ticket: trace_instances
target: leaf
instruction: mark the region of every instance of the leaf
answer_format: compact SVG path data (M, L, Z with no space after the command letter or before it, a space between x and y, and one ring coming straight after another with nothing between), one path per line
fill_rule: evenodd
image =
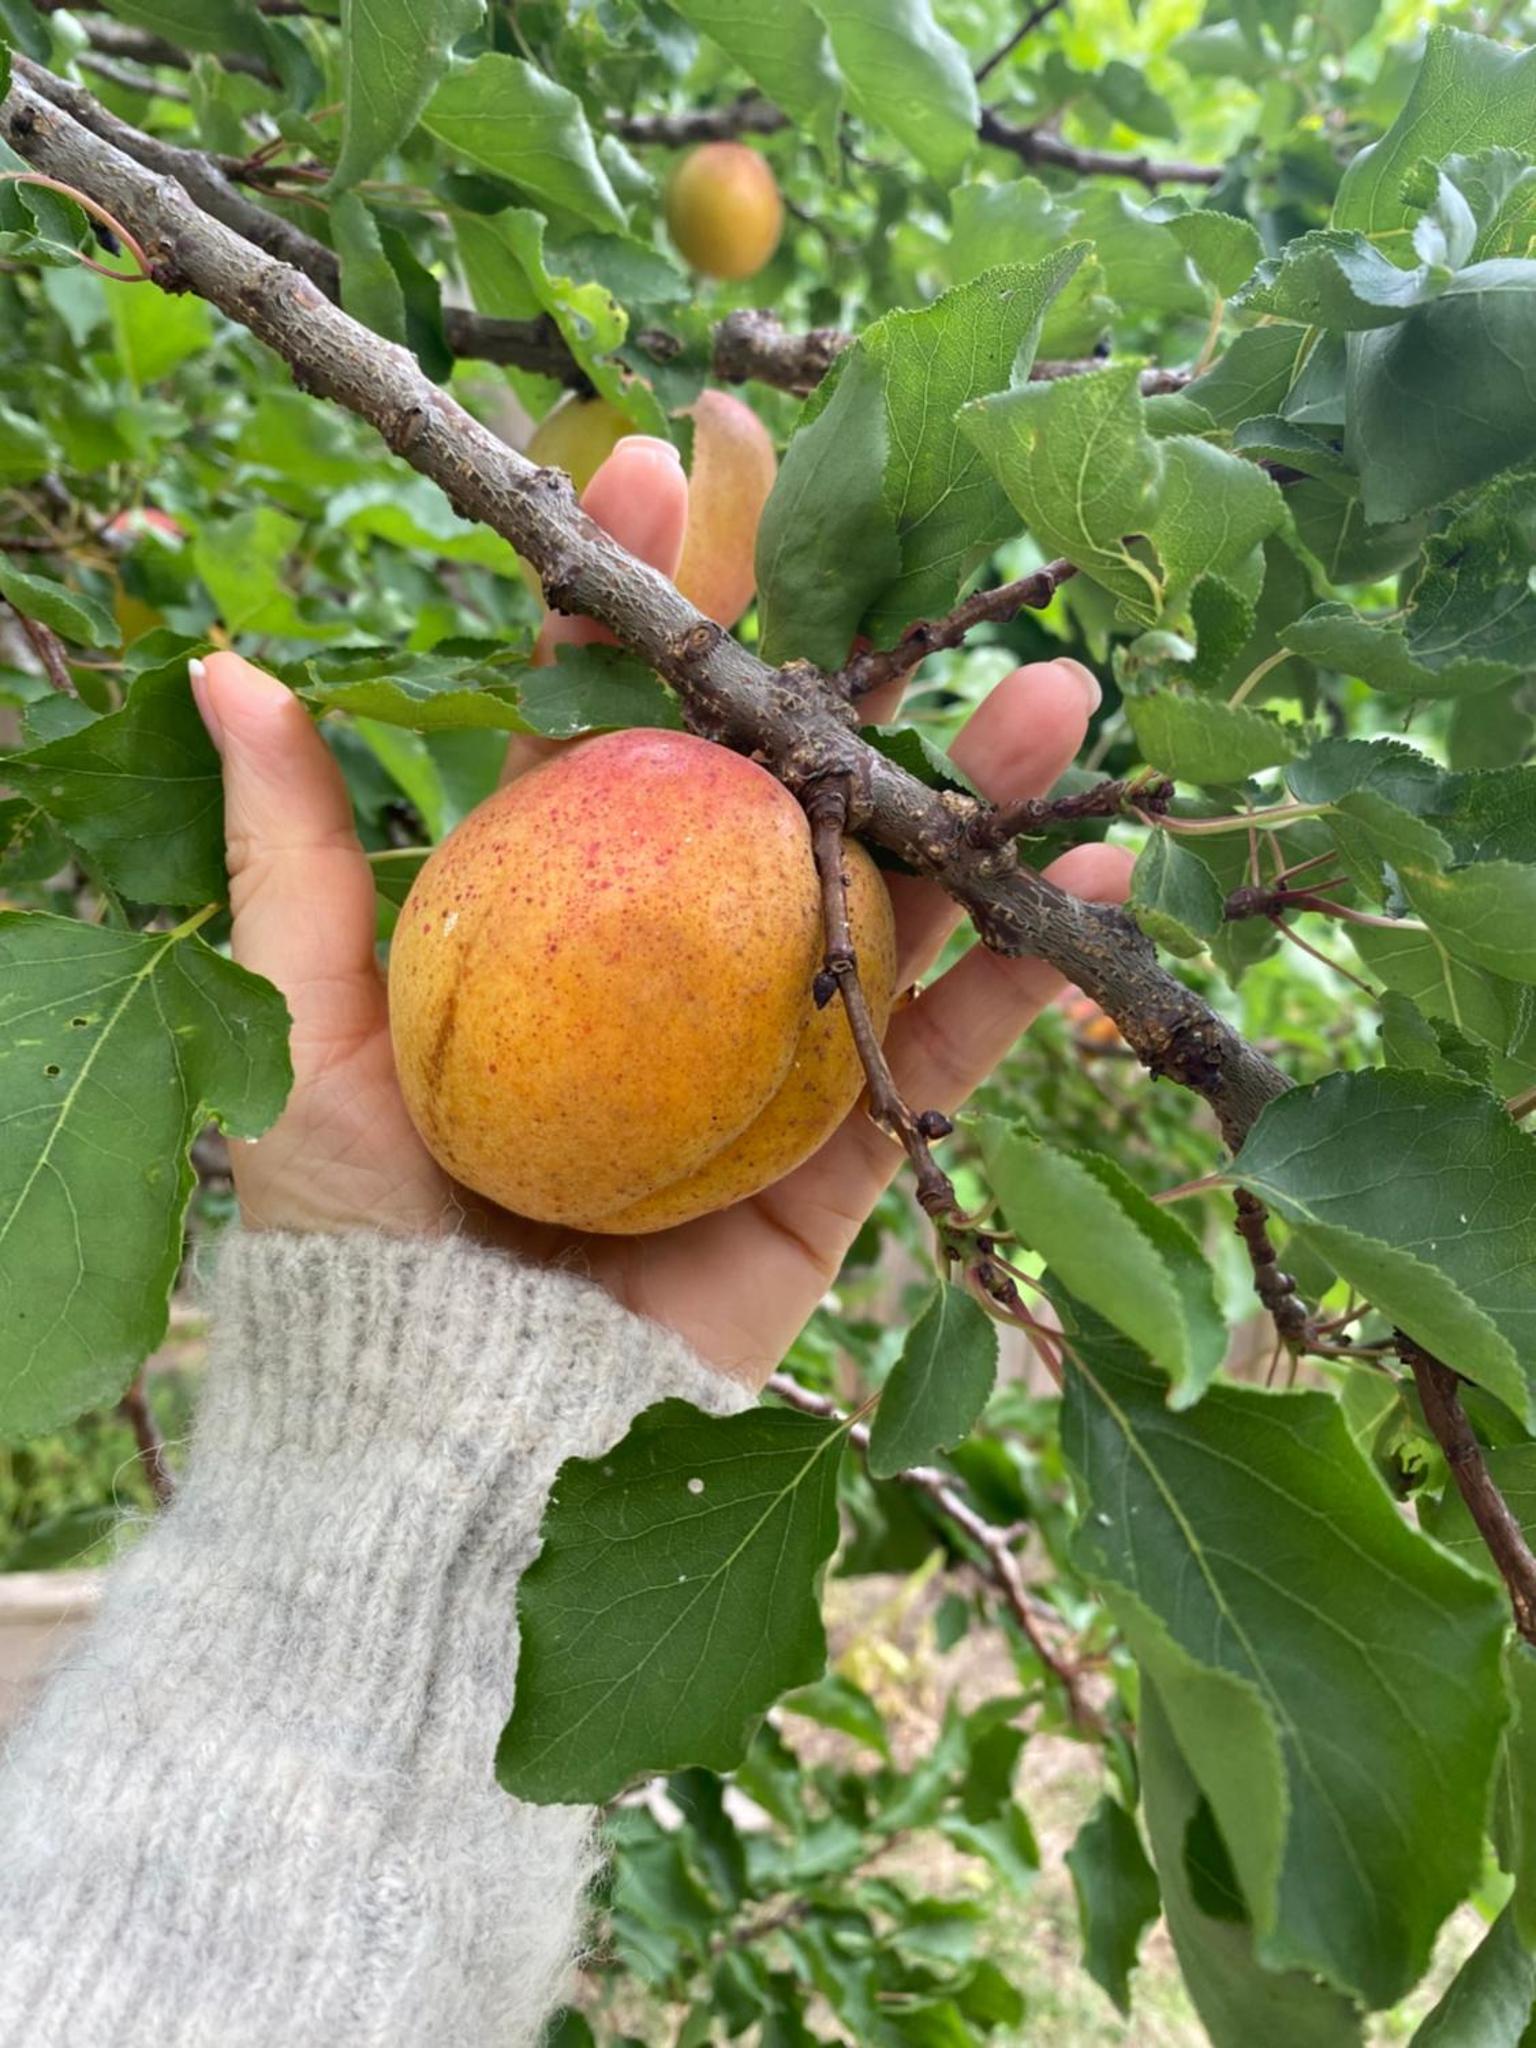
M554 666L527 671L519 683L519 706L528 729L551 738L571 738L587 732L634 727L682 728L681 714L676 698L638 657L604 646L559 647Z
M114 287L107 295L106 304L123 371L141 391L192 358L206 354L214 344L214 329L207 305L194 294L172 295L151 282L130 288Z
M680 1400L667 1400L643 1412L620 1444L596 1460L571 1459L562 1464L544 1520L542 1550L519 1584L520 1651L514 1709L498 1748L497 1775L507 1791L538 1802L602 1801L638 1775L693 1764L725 1771L741 1760L758 1720L780 1693L820 1676L826 1649L817 1598L819 1577L837 1537L836 1487L843 1427L787 1410L756 1409L724 1419L706 1417Z
M362 179L407 137L447 66L454 44L483 19L483 0L341 0L342 138L330 189L336 193Z
M1536 984L1536 866L1510 861L1490 860L1444 873L1405 868L1399 876L1407 899L1449 952L1506 978Z
M1149 84L1141 70L1121 59L1111 59L1092 77L1090 90L1112 116L1139 133L1177 140L1180 132L1177 120L1166 99Z
M889 1478L955 1444L970 1432L990 1396L996 1374L998 1343L994 1321L962 1287L941 1283L911 1326L901 1352L884 1387L872 1427L868 1455L869 1469L876 1478Z
M761 517L756 544L755 572L764 656L775 663L798 657L835 670L846 660L871 593L887 588L901 573L901 550L895 518L886 505L883 482L889 445L882 369L866 354L855 347L825 408L791 438Z
M15 484L33 482L51 471L58 464L59 450L46 429L34 420L4 403L0 403L0 483Z
M956 284L968 282L987 271L1011 264L1032 263L1052 255L1074 240L1075 209L1048 190L1039 179L1027 176L1001 183L969 183L956 187L949 198L953 229L944 252L949 276ZM1113 319L1115 308L1105 293L1103 268L1089 250L1047 308L1037 347L1046 356L1090 355Z
M1510 1908L1504 1909L1412 2038L1411 2048L1518 2048L1530 2038L1527 2031L1536 1997L1536 1957L1522 1940Z
M1246 315L1273 317L1339 333L1353 333L1397 324L1412 309L1435 297L1451 280L1448 270L1424 262L1411 269L1400 268L1359 232L1325 229L1302 235L1287 243L1281 253L1260 263L1254 277L1234 302L1234 310Z
M1076 1894L1083 1945L1083 1966L1124 2016L1130 2013L1129 1977L1144 1930L1158 1917L1161 1899L1157 1877L1146 1855L1134 1820L1117 1801L1106 1793L1081 1827L1065 1858Z
M47 578L21 571L0 554L0 594L23 616L40 622L69 642L97 649L118 646L122 636L112 615L97 599Z
M1450 955L1431 934L1410 929L1398 932L1351 926L1351 941L1366 966L1389 988L1408 996L1431 1017L1441 1018L1495 1051L1494 1085L1503 1092L1513 1093L1536 1083L1536 990L1502 979Z
M524 60L490 51L453 71L436 88L420 117L422 124L450 150L518 187L538 203L564 208L601 230L623 233L626 215L598 158L582 105L575 95Z
M676 0L676 11L694 27L711 37L761 88L764 94L814 139L824 158L830 159L835 147L837 118L842 98L842 84L822 22L806 0L777 0L770 10L743 5L740 0Z
M1427 1074L1382 1070L1335 1074L1284 1095L1264 1108L1229 1170L1289 1222L1301 1228L1334 1269L1412 1338L1503 1399L1518 1415L1533 1412L1529 1389L1536 1377L1536 1138L1518 1128L1495 1098L1471 1083Z
M341 192L330 202L331 235L340 264L340 293L343 309L352 317L393 342L406 343L406 309L400 282L385 250L377 221L369 207L353 192Z
M373 650L314 658L292 677L300 695L319 710L341 710L419 731L486 729L523 733L533 729L520 710L519 692L530 673L523 659L481 652L470 655L404 654L391 661Z
M978 1135L989 1184L1011 1231L1046 1260L1053 1274L1074 1297L1135 1339L1167 1376L1169 1405L1182 1409L1198 1399L1226 1353L1226 1327L1216 1303L1211 1271L1192 1236L1179 1220L1151 1201L1110 1158L1095 1153L1062 1153L993 1117L978 1122Z
M1080 1510L1074 1556L1103 1595L1167 1713L1174 1739L1210 1808L1252 1925L1256 1957L1266 1968L1306 1970L1375 2007L1397 1999L1426 1968L1437 1927L1478 1876L1485 1802L1505 1710L1497 1669L1506 1620L1501 1597L1408 1528L1353 1441L1334 1396L1216 1385L1184 1416L1168 1414L1162 1378L1108 1332L1078 1343L1083 1367L1067 1366L1062 1447L1078 1479ZM1165 1889L1171 1883L1165 1838L1153 1824Z
M1241 217L1212 208L1175 210L1166 200L1146 209L1149 217L1160 219L1203 277L1225 298L1231 298L1259 263L1263 246L1256 229Z
M1471 266L1451 277L1438 297L1414 310L1395 327L1351 337L1348 350L1346 453L1360 472L1365 516L1379 522L1404 518L1536 455L1536 389L1528 375L1528 340L1536 319L1536 260L1499 258ZM1414 433L1402 432L1404 418L1414 420Z
M867 1748L890 1760L890 1749L885 1719L878 1705L863 1689L841 1674L830 1671L813 1684L786 1695L780 1702L781 1709L843 1732Z
M234 1137L255 1137L277 1117L289 1085L285 1006L274 988L205 947L188 924L165 934L136 934L43 915L0 913L0 1427L7 1435L34 1434L115 1399L165 1330L167 1298L181 1260L183 1211L194 1183L186 1149L210 1114Z
M1199 405L1215 426L1230 427L1255 416L1277 412L1292 388L1307 337L1293 327L1278 323L1257 327L1239 334L1202 375L1185 387L1179 401ZM1152 406L1159 409L1163 401L1153 400Z
M1152 831L1133 871L1129 909L1146 934L1180 958L1199 957L1222 928L1225 896L1208 864L1167 831Z
M851 100L864 120L888 129L938 181L953 182L976 147L979 104L970 64L958 42L936 22L929 0L809 0L826 27Z
M1074 377L1036 383L967 406L958 424L977 446L1044 551L1066 557L1119 600L1126 619L1150 626L1185 599L1200 576L1233 570L1283 521L1285 504L1263 470L1203 441L1179 434L1155 441L1148 432L1135 362Z
M51 54L49 30L29 0L0 0L0 39L37 61L47 63ZM9 69L7 55L0 49L0 92L4 91Z
M193 703L182 661L137 676L121 709L91 722L75 733L5 759L5 782L43 809L64 830L108 883L134 902L173 905L203 904L226 894L220 761Z
M1195 784L1216 785L1242 782L1255 773L1293 760L1297 750L1293 733L1266 713L1210 700L1161 692L1151 696L1126 698L1125 709L1143 761L1160 772Z
M1185 1984L1214 2048L1254 2048L1283 2043L1285 2048L1361 2048L1360 2023L1350 2003L1302 1971L1278 1972L1264 1968L1254 1956L1254 1938L1239 1897L1235 1914L1228 1903L1197 1889L1188 1847L1203 1821L1215 1830L1210 1808L1181 1753L1155 1686L1142 1674L1137 1747L1145 1817L1157 1867L1164 1910Z
M213 599L228 631L315 641L338 638L349 631L345 620L315 621L306 618L295 599L289 564L303 534L302 523L271 505L260 501L226 519L205 518L196 531L192 551L194 566Z
M917 726L896 726L868 726L860 728L860 737L877 752L896 763L929 788L953 791L977 797L981 794L944 751Z
M13 885L45 880L65 866L70 858L70 847L39 806L26 798L0 799L0 880Z
M266 56L261 17L249 0L114 0L113 12L117 19L139 26L184 50L241 51L254 55Z

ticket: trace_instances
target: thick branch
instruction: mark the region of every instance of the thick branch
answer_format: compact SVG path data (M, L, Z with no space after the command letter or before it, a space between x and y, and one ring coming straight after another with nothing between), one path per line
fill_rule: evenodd
M1026 163L1062 168L1083 176L1108 175L1132 179L1153 190L1169 182L1215 186L1225 174L1222 166L1207 166L1185 161L1158 161L1143 155L1128 155L1077 147L1041 129L1014 123L992 109L983 108L978 131L983 141L1010 151Z
M176 44L152 33L106 17L92 15L85 18L84 24L91 48L108 59L119 58L134 62L189 71L192 65L191 55ZM224 69L257 77L268 83L278 83L277 75L264 59L239 52L220 53L217 60Z
M623 141L644 145L675 147L738 137L744 134L771 134L786 128L788 119L779 109L757 95L748 93L722 107L698 109L672 114L608 114L604 126Z
M1060 586L1079 573L1074 563L1059 559L1022 578L966 598L942 619L919 621L908 627L893 649L868 651L853 656L842 671L840 681L850 698L857 699L906 676L931 654L960 646L970 631L984 622L1006 623L1024 609L1044 609Z
M1442 1450L1462 1498L1509 1591L1516 1627L1526 1642L1536 1645L1536 1562L1520 1524L1490 1476L1481 1449L1460 1401L1458 1374L1400 1334L1396 1342L1399 1354L1412 1370L1426 1420Z
M852 334L833 328L819 328L804 332L787 331L776 314L764 309L742 309L727 316L715 329L712 366L716 378L729 383L759 381L804 397L822 381L836 357L853 342Z
M1155 947L1121 911L1072 898L1021 864L1011 846L979 853L967 836L979 802L954 792L934 792L858 739L852 707L818 670L799 662L775 671L692 607L669 581L627 553L580 512L565 474L532 466L426 378L412 355L349 318L312 283L198 208L181 184L116 150L39 92L34 68L18 58L10 92L0 107L0 132L30 162L107 201L147 248L163 285L194 291L250 330L290 364L300 386L332 399L374 425L389 446L443 488L458 512L502 535L535 570L553 607L597 618L674 685L693 731L761 759L793 792L834 774L848 777L854 829L945 888L968 910L983 940L1000 953L1046 957L1108 1012L1147 1067L1203 1094L1235 1143L1265 1103L1289 1085L1282 1073L1157 961Z
M1050 1647L1040 1626L1042 1620L1060 1623L1060 1617L1029 1593L1007 1531L988 1522L956 1489L948 1475L934 1466L914 1466L896 1475L898 1482L923 1494L980 1552L985 1562L980 1568L1002 1594L1009 1610L1042 1665L1063 1688L1074 1723L1084 1729L1100 1727L1099 1717L1081 1696L1079 1673ZM769 1390L800 1411L830 1419L845 1420L836 1403L807 1389L789 1374L779 1372L768 1381ZM853 1424L848 1435L862 1456L868 1454L869 1430L862 1424Z

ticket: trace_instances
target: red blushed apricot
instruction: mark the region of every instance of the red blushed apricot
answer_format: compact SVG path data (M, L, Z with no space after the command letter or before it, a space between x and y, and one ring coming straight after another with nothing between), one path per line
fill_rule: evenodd
M528 459L541 466L562 469L570 475L578 493L585 489L598 469L621 439L638 431L625 414L605 399L568 394L550 410L534 429L525 451Z
M733 626L747 609L755 590L754 557L759 521L776 478L777 464L772 437L757 415L741 400L721 392L704 391L689 411L694 424L689 511L683 556L676 577L677 587L697 608L726 627Z
M535 1219L603 1232L648 1230L725 1206L780 1177L821 1143L856 1101L862 1078L838 1007L817 1013L810 993L822 946L818 890L803 811L772 775L742 757L686 734L629 730L578 744L490 797L432 854L399 917L390 960L391 1026L405 1102L427 1145L452 1177L507 1209ZM849 847L870 998L883 1029L895 976L889 898L867 855Z
M759 273L775 253L782 233L783 205L772 169L757 151L740 142L715 142L696 149L677 163L667 184L664 206L667 229L678 251L696 271L723 280L741 280Z

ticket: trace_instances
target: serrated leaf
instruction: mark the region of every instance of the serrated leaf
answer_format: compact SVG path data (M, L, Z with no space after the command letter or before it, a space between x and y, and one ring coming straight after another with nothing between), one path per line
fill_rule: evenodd
M889 130L936 179L952 183L975 148L979 103L969 60L952 35L936 21L929 0L809 0L826 27L851 100L864 119Z
M711 37L761 88L764 94L813 137L825 158L832 154L843 87L822 22L805 0L776 0L771 10L742 5L740 0L676 0L676 11L694 27Z
M194 1183L186 1152L199 1127L213 1115L232 1136L255 1137L278 1115L289 1085L285 1006L274 988L211 951L184 926L169 934L135 934L42 915L0 915L0 1430L31 1435L114 1399L165 1329L167 1299L181 1259L183 1210Z
M875 1478L888 1478L951 1447L968 1434L989 1398L995 1380L998 1349L996 1328L991 1318L963 1288L942 1282L911 1326L901 1352L882 1391L870 1434L868 1465Z
M1074 240L1075 211L1033 176L1000 183L969 183L956 187L949 198L953 229L945 250L948 276L957 284L969 282L987 271L1011 264L1032 263L1053 254ZM1087 253L1047 308L1038 344L1039 353L1050 356L1090 355L1113 319L1115 307L1105 293L1103 269L1091 252Z
M1424 262L1406 270L1390 260L1362 233L1324 228L1290 240L1279 255L1265 260L1233 305L1236 312L1291 321L1337 333L1353 333L1397 324L1412 309L1435 297L1449 283L1450 271Z
M776 663L798 657L835 670L846 660L871 593L889 586L900 574L902 556L896 521L886 502L883 481L889 447L883 370L864 352L854 349L826 406L791 438L760 521L756 543L755 573L764 657Z
M1256 416L1278 412L1291 390L1307 343L1305 334L1288 325L1277 323L1254 328L1238 335L1203 374L1191 382L1179 396L1184 402L1197 404L1216 426L1229 428Z
M1403 865L1399 877L1408 902L1451 953L1506 979L1536 984L1536 866L1504 860L1489 860L1443 872Z
M341 0L342 95L343 103L341 143L331 189L338 191L364 177L408 135L446 67L455 42L478 25L483 15L483 0Z
M1536 1083L1536 990L1501 978L1449 954L1431 934L1411 929L1396 931L1351 926L1351 941L1367 969L1389 988L1410 996L1428 1015L1446 1020L1494 1051L1493 1083L1502 1092L1515 1093Z
M52 579L25 573L0 554L0 593L21 615L40 622L69 642L97 649L119 646L122 635L111 613L95 597L70 589Z
M760 1717L780 1693L820 1676L826 1648L818 1604L819 1576L837 1538L837 1476L843 1426L784 1410L757 1409L723 1419L707 1417L680 1400L667 1400L643 1412L620 1444L596 1460L570 1459L560 1468L544 1521L542 1550L519 1584L520 1649L515 1706L498 1748L497 1776L509 1792L540 1802L599 1801L615 1796L635 1775L696 1764L723 1771L740 1761Z
M1043 1257L1067 1292L1132 1337L1167 1375L1169 1405L1181 1409L1198 1399L1226 1353L1226 1327L1216 1303L1211 1271L1192 1236L1178 1219L1151 1201L1114 1162L1101 1154L1060 1152L993 1117L979 1120L978 1134L989 1186L1012 1232Z
M1133 869L1129 909L1147 935L1179 957L1192 958L1204 953L1222 927L1225 898L1216 877L1201 856L1164 830L1152 832Z
M1264 251L1258 232L1249 221L1213 207L1193 209L1185 198L1163 197L1144 209L1145 217L1162 225L1221 297L1231 299L1254 270Z
M1177 119L1167 100L1149 84L1142 70L1121 59L1112 59L1091 76L1090 91L1113 117L1141 134L1176 140L1180 132Z
M1215 1818L1251 1921L1257 1958L1268 1968L1308 1970L1374 2007L1399 1997L1426 1967L1437 1928L1480 1869L1483 1812L1505 1710L1497 1671L1505 1623L1502 1598L1409 1529L1353 1441L1334 1396L1215 1385L1187 1415L1168 1414L1161 1377L1108 1332L1081 1341L1082 1369L1068 1365L1062 1447L1078 1478L1081 1509L1074 1554L1105 1597L1166 1710L1174 1737Z
M899 765L927 787L980 796L975 786L942 750L920 728L912 726L861 727L860 737L877 752Z
M1082 1937L1084 1967L1124 2016L1130 2013L1129 1974L1134 1965L1143 1932L1158 1916L1162 1899L1156 1875L1146 1855L1135 1821L1115 1799L1105 1794L1081 1828L1064 1859L1072 1877Z
M1536 1998L1536 1956L1521 1938L1512 1909L1504 1909L1412 2038L1410 2048L1518 2048L1531 2038L1527 2032Z
M533 729L519 708L519 691L529 673L525 660L478 653L471 655L407 654L391 659L370 651L312 659L294 679L299 694L318 710L341 710L419 731L486 729L525 733Z
M1293 733L1263 712L1210 700L1161 692L1153 696L1128 698L1124 707L1144 762L1163 773L1194 784L1217 785L1241 782L1257 772L1292 761L1297 750Z
M519 683L519 707L527 729L551 738L573 738L587 732L634 727L681 729L681 712L676 698L640 658L604 645L559 647L554 666L528 670Z
M1536 1382L1536 1138L1517 1127L1494 1097L1472 1083L1423 1073L1380 1070L1336 1074L1289 1092L1265 1108L1237 1154L1230 1173L1308 1235L1335 1270L1419 1343L1495 1393L1520 1415L1534 1410L1528 1389Z
M1197 1891L1187 1851L1192 1834L1204 1821L1213 1826L1210 1807L1181 1752L1155 1686L1142 1674L1137 1748L1145 1816L1160 1880L1165 1915L1187 1989L1214 2048L1258 2048L1258 2044L1284 2043L1286 2048L1361 2048L1361 2025L1350 2003L1303 1971L1280 1972L1264 1968L1255 1957L1253 1933L1239 1899L1235 1913L1228 1902Z
M306 617L295 598L289 562L303 535L303 524L270 504L259 502L223 519L208 517L197 527L192 548L193 563L230 633L256 633L317 642L342 637L349 631L344 619L317 621Z
M599 159L582 105L575 95L524 60L489 51L453 71L438 85L420 116L422 124L450 150L518 187L539 203L563 208L602 230L623 233L627 218Z
M121 709L96 720L72 734L4 760L5 782L41 807L82 850L107 882L134 902L173 905L203 904L225 894L221 765L192 699L183 662L137 676Z

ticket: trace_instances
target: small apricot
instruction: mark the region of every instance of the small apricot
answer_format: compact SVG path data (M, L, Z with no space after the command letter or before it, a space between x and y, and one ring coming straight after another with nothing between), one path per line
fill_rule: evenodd
M406 1106L431 1153L454 1179L516 1214L586 1230L623 1234L660 1229L727 1206L778 1180L823 1143L858 1100L863 1073L839 1002L816 1009L812 990L823 947L819 892L803 810L767 770L719 746L675 731L627 730L572 746L484 801L428 859L400 915L389 962L391 1027ZM870 1006L883 1032L894 992L894 937L889 896L868 854L847 843L853 937Z
M568 472L579 494L621 439L638 431L632 421L607 399L569 394L556 403L532 431L525 452L529 460L543 467L558 468Z
M692 151L677 164L667 184L664 207L667 229L678 251L695 270L721 280L742 280L762 270L778 248L783 226L783 204L772 169L757 151L740 142L713 142Z

